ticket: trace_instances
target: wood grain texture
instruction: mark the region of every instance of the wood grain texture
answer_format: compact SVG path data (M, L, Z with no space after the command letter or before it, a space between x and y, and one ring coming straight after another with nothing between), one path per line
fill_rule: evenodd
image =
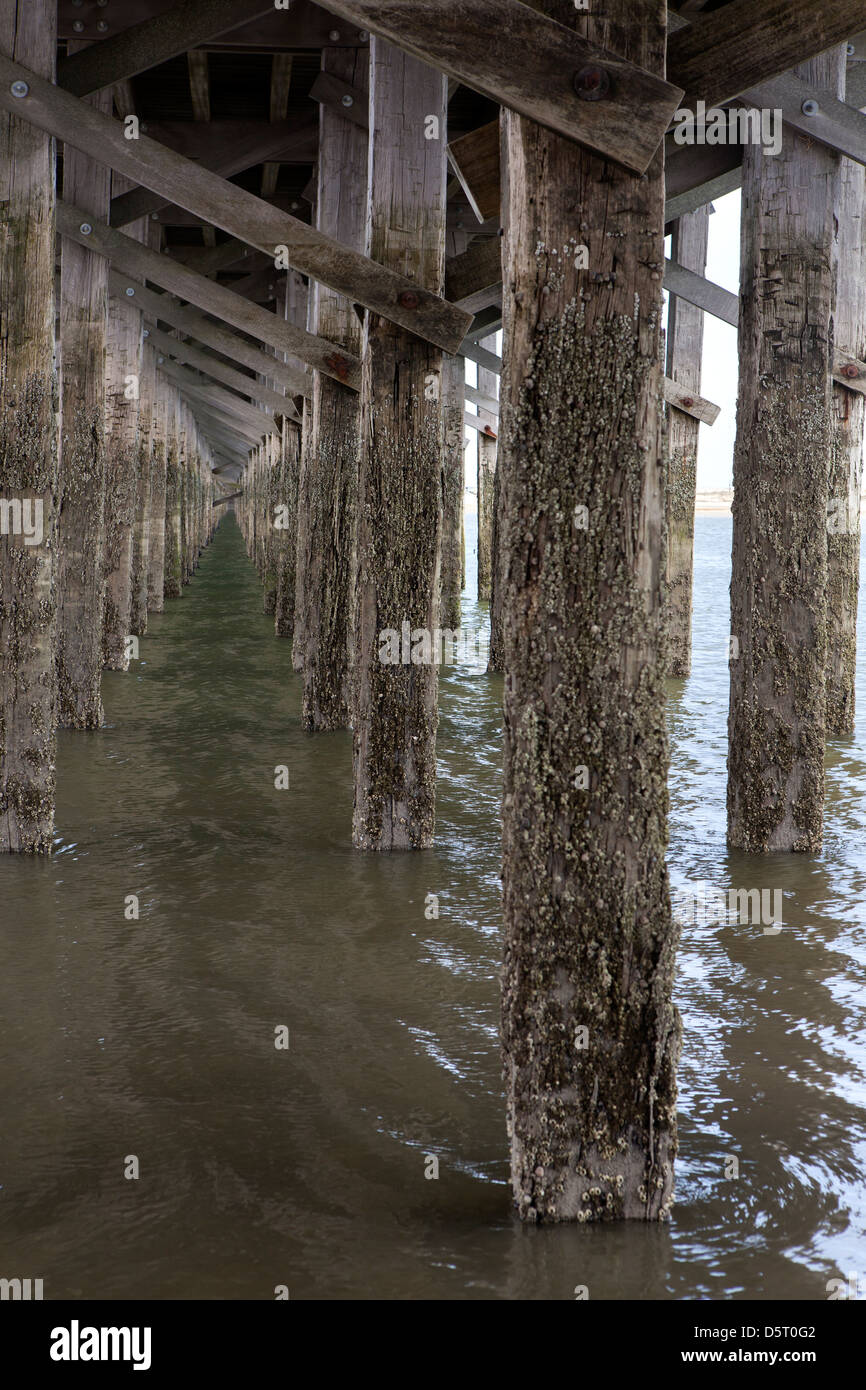
M662 140L682 94L680 89L597 43L589 41L518 0L384 0L330 0L327 9L388 40L495 101L597 151L636 172L643 173ZM581 100L572 84L576 74L588 66L603 67L611 84L608 96L601 100Z
M415 282L371 258L350 250L306 224L149 139L125 140L122 125L59 89L31 75L29 96L17 105L25 118L148 187L225 231L273 257L284 246L289 265L445 349L455 351L470 325L468 315ZM16 102L9 92L10 84L21 77L21 70L0 55L0 105Z
M751 0L734 0L715 13L695 18L692 24L671 35L668 44L668 79L684 90L683 106L693 106L699 98L712 105L727 101L762 81L782 73L840 43L866 25L866 0L765 0L758 6Z
M500 216L501 194L500 141L499 123L498 119L449 143L448 150L449 161L480 223Z

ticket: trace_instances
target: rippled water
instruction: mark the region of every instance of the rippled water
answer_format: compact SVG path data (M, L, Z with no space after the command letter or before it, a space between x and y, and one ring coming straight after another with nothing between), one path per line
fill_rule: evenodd
M677 1203L670 1226L522 1228L511 1215L498 1049L500 684L478 663L445 669L441 689L437 847L421 854L363 855L351 851L351 742L348 733L308 736L299 726L300 690L287 643L275 640L233 517L226 518L185 596L151 619L138 665L103 677L107 727L95 734L61 733L56 853L51 862L0 861L0 1276L44 1277L46 1298L272 1298L279 1283L295 1298L565 1298L586 1283L592 1298L826 1297L826 1279L866 1268L866 1046L863 1038L866 694L860 668L858 736L830 745L826 849L819 859L727 855L724 836L730 518L697 518L695 675L671 686L671 882L783 888L785 928L776 936L737 923L685 929L676 988L684 1020ZM466 601L465 625L485 623L486 610ZM274 790L274 768L289 767L290 790ZM439 895L439 920L425 918L426 894ZM439 1180L426 1180L427 1154L439 1157ZM288 1051L273 1047L278 1026L290 1029ZM141 1165L137 1182L123 1177L128 1155ZM139 921L124 916L130 894L140 899ZM728 1155L739 1158L740 1178L725 1179Z

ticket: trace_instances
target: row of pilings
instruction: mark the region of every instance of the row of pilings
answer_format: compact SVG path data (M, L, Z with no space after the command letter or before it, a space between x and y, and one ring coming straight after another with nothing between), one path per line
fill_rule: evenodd
M504 672L502 1032L514 1202L524 1220L664 1219L672 1201L680 1022L672 997L677 934L667 884L666 634L691 611L691 537L678 536L679 586L668 567L668 534L694 511L693 431L677 442L685 491L674 519L662 397L663 151L641 178L509 110L502 114L503 362L498 466L485 454L482 571L492 588L492 666ZM308 730L352 728L354 790L352 842L359 851L426 850L434 837L438 667L436 633L452 625L459 593L463 362L322 286L289 275L282 313L363 360L361 393L314 372L310 392L249 451L237 512L279 637L291 639ZM862 426L847 397L835 406L849 433L843 460L833 422L832 352L839 340L843 227L862 219L862 188L845 204L839 158L789 130L781 157L745 152L732 598L729 836L740 849L813 851L820 845L834 556L826 527L835 467L858 476ZM437 294L444 289L447 183L445 142L424 132L446 129L447 82L442 74L373 37L369 54L325 50L324 69L369 96L369 134L322 105L315 214L319 229ZM49 503L50 527L64 487L53 402L53 149L44 136L11 119L4 128L18 171L3 207L3 382L3 486ZM64 568L96 578L74 473L66 538L59 530L57 571L21 544L4 551L3 614L13 653L4 708L6 824L12 785L21 816L51 790L50 737L66 654L94 638L98 599L72 591L67 628L53 596ZM106 472L97 380L107 380L98 345L103 300L69 255L70 287L62 286L63 434L68 460L98 481ZM602 19L542 0L535 7L656 74L664 73L666 42L656 0L609 0ZM187 484L171 484L171 429L163 426L166 484L162 525L137 508L130 530L183 559ZM89 185L71 157L68 201L104 221L106 193ZM174 451L201 469L208 531L211 478L207 450ZM862 360L860 318L842 347ZM832 89L835 74L814 69L808 79ZM847 547L846 604L851 608L852 547ZM48 66L40 49L20 60Z

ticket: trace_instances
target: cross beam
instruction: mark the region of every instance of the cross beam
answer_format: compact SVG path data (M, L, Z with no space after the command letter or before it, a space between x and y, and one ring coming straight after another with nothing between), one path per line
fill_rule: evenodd
M451 353L456 351L472 320L467 313L401 275L342 244L142 135L138 140L126 140L122 124L0 55L0 106L155 191L271 257L283 246L289 265ZM12 94L13 84L26 83L26 95L18 98ZM318 368L342 380L337 370L315 363Z

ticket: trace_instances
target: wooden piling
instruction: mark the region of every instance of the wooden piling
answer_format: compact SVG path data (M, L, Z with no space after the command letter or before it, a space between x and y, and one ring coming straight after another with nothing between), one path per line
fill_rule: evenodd
M481 431L478 435L477 479L478 543L477 550L477 589L479 601L489 602L492 594L494 477L496 472L498 420L491 412L479 407L479 419L486 428L495 431L493 435ZM478 366L478 391L495 398L499 391L499 377L486 368ZM496 352L496 334L481 340L480 345L492 353Z
M55 333L55 141L22 119L0 111L0 499L4 523L0 537L0 852L50 853L55 803L55 679L54 502L58 472L57 383L54 367ZM47 79L55 78L57 7L53 0L0 0L0 52Z
M149 522L148 574L147 583L148 596L147 603L149 612L160 612L164 611L165 587L165 542L168 421L168 384L157 368L155 390L155 402L153 416L153 443Z
M429 847L434 835L435 768L438 674L431 649L438 626L442 457L441 350L378 315L369 315L362 389L362 439L358 500L358 575L355 606L354 781L353 843L364 850ZM412 279L422 289L440 293L444 282L447 82L443 75L373 36L370 57L370 257ZM408 631L418 664L413 664L402 639L396 665L383 663L383 635ZM413 291L405 291L404 308L416 302Z
M828 560L827 599L826 736L846 737L854 733L857 617L859 592L861 483L866 397L834 381L833 388L833 430L827 523ZM866 169L860 164L842 157L836 218L838 227L838 256L834 324L834 345L862 361L866 359L866 193Z
M782 152L770 158L759 145L744 145L741 248L740 367L734 473L728 783L728 844L752 852L779 850L814 853L822 846L826 709L827 607L827 530L832 402L831 379L832 352L831 317L835 273L834 210L838 194L839 156L786 127ZM844 61L838 48L796 69L797 75L828 91L841 93Z
M98 728L103 719L100 686L103 652L102 633L105 584L104 553L106 390L106 340L108 316L108 261L71 238L63 236L61 258L61 337L62 429L58 492L60 501L57 543L57 634L58 722L61 727ZM68 143L64 146L63 198L97 223L107 221L110 205L110 171L108 166L78 152ZM111 112L111 93L103 91L86 100L106 115Z
M153 459L153 442L156 375L155 352L144 336L141 364L138 437L137 448L135 508L133 530L133 556L131 581L130 634L143 636L147 628L147 585L150 539L150 514ZM143 334L149 333L144 327Z
M298 509L296 629L294 647L304 679L303 720L307 729L335 729L349 725L350 624L361 419L361 397L334 379L316 371L309 413L309 432L301 462ZM346 108L320 104L318 172L315 212L317 228L355 251L365 250L367 196L367 130L348 117ZM351 301L320 284L311 283L308 329L358 357L362 352L362 325ZM353 89L355 103L369 92L369 55L364 49L323 49L321 72Z
M662 151L640 179L510 112L504 119L503 163L506 218L502 459L504 528L505 764L503 807L504 958L502 1024L514 1199L525 1221L663 1219L671 1204L676 1136L675 1071L681 1025L671 998L675 943L665 863L667 754L661 657L665 466L660 445L660 336L664 190ZM579 18L573 6L548 0L543 11L653 72L665 71L665 9L654 0L608 0L603 19ZM588 247L589 267L582 270L581 244Z
M694 531L698 447L700 421L685 411L670 405L667 411L668 479L667 491L668 545L667 577L668 673L682 679L690 674ZM700 396L704 314L700 309L672 294L669 301L667 335L667 376L692 395ZM693 213L683 215L674 223L671 256L678 264L700 275L705 276L710 208L707 204Z
M444 355L442 368L443 444L442 477L442 539L440 621L443 628L454 630L460 628L464 557L463 513L465 484L464 467L465 439L464 413L465 405L465 359L461 356Z

